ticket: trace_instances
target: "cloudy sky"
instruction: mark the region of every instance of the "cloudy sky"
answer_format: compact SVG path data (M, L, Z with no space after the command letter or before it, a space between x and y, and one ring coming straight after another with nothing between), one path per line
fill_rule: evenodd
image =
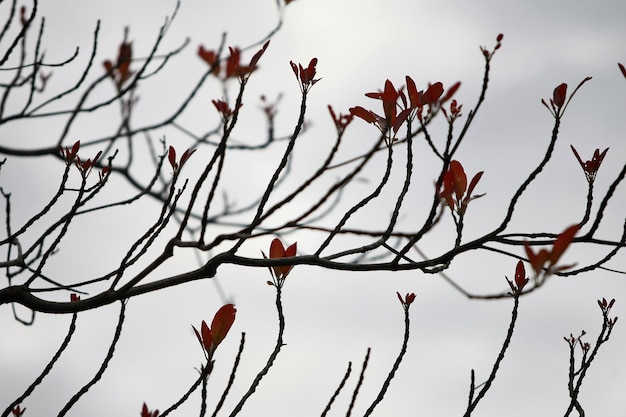
M484 63L478 46L493 47L497 33L504 33L503 48L495 55L487 100L459 154L468 173L485 170L480 191L488 195L472 203L469 233L479 233L501 218L506 200L542 156L554 121L539 100L551 97L553 88L564 81L572 87L587 76L592 76L568 109L552 165L522 203L510 231L560 231L581 217L587 183L568 146L572 144L588 159L596 148L611 147L596 181L598 192L605 190L626 161L624 138L626 82L617 69L617 62L626 63L626 3L620 0L574 1L297 0L284 9L284 22L250 83L246 122L238 133L240 138L263 134L263 120L255 114L256 96L285 94L278 120L280 132L289 133L295 122L299 92L288 63L318 58L321 80L312 91L309 101L311 128L302 138L304 149L315 149L334 133L325 105L330 104L343 113L351 106L372 104L362 94L381 88L387 78L400 85L408 74L422 87L429 82L463 82L457 98L469 108L476 102ZM274 368L240 416L319 415L351 360L355 370L332 415L344 415L366 348L372 347L370 366L353 415L362 414L372 401L402 342L402 311L394 292L415 292L409 352L377 414L381 416L419 415L438 416L462 415L467 398L470 370L475 368L478 383L486 378L504 337L512 301L469 301L436 276L396 273L348 274L303 267L293 270L285 289L286 345ZM213 281L202 281L132 300L127 309L128 319L115 358L101 382L86 395L68 416L137 416L143 402L162 410L174 401L193 380L202 355L189 326L211 318L223 301ZM582 277L550 280L542 290L522 300L518 327L496 383L475 415L494 416L558 415L566 409L567 347L562 337L586 329L592 343L602 323L597 298L617 298L613 314L625 317L626 289L622 275L595 271ZM164 44L173 49L189 37L191 43L152 91L140 91L145 121L163 115L204 68L195 53L199 44L215 49L226 30L228 45L246 46L265 36L277 23L276 0L235 0L227 2L184 0ZM64 60L78 45L85 60L97 19L101 19L98 62L114 56L126 25L137 56L145 56L161 24L176 6L172 0L112 0L105 2L54 0L40 5L40 16L46 16L45 55L52 61ZM242 330L247 333L247 345L236 385L225 408L229 412L273 347L276 323L272 289L265 285L267 270L223 267L217 277L227 300L235 300L239 313L233 332L220 348L208 391L220 395ZM117 315L117 305L81 314L75 339L55 370L27 401L27 416L53 416L94 373L109 344ZM0 405L11 401L33 380L62 340L70 317L38 315L35 326L26 328L13 320L10 308L0 309ZM589 415L619 416L626 407L626 364L621 353L626 345L626 335L619 321L611 341L603 348L583 387L581 400ZM505 290L504 276L514 274L514 261L473 255L459 258L448 273L463 286L478 292ZM49 196L46 180L22 160L12 165L10 159L2 173L2 186L18 195L19 188L31 191L23 204ZM117 216L97 236L109 245L100 254L88 245L71 249L90 261L116 253L116 239L137 221L142 212ZM617 239L625 213L626 191L618 190L602 237ZM19 133L0 126L0 141L20 141L34 147L46 140L38 127L21 125ZM205 129L211 100L223 95L217 83L205 91L206 111L191 112L185 119L186 127L197 133ZM376 131L357 119L345 139L359 150L359 141L375 139ZM232 179L234 187L246 187L252 180L244 167ZM91 264L73 258L70 264L56 265L57 271L89 268ZM55 69L53 81L61 83L72 76ZM436 252L446 243L435 240L422 250ZM191 401L180 415L195 415L197 401ZM76 137L95 127L90 123L77 127ZM622 254L610 266L626 271ZM51 161L41 161L50 172L60 168ZM182 253L180 262L195 262L193 257ZM168 130L168 140L185 142ZM99 119L97 128L107 130L107 122ZM418 196L406 203L420 207ZM578 255L598 255L590 248ZM435 174L424 171L426 184ZM264 248L249 248L255 257ZM307 241L297 241L305 253Z

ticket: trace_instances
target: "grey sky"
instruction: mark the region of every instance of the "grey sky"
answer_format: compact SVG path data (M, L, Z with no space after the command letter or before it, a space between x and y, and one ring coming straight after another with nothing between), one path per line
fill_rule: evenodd
M251 78L245 115L250 121L237 134L242 138L264 132L263 120L255 113L259 94L285 94L278 120L284 133L293 128L300 93L288 63L318 58L321 80L311 91L309 118L313 123L294 158L303 166L316 155L305 153L323 145L334 132L326 107L328 103L344 113L353 105L374 106L363 94L381 88L388 77L398 86L410 74L420 86L436 81L463 83L457 97L467 110L475 104L483 69L479 46L493 47L497 33L505 33L502 49L495 55L488 98L460 155L469 175L484 169L479 191L488 194L471 204L467 232L478 234L500 219L510 194L543 154L553 121L539 100L551 97L553 88L564 81L572 88L587 75L595 77L576 96L564 118L561 140L552 166L529 192L511 229L559 232L578 219L584 205L585 179L568 146L573 143L584 158L590 158L594 149L611 147L597 179L598 192L606 189L626 160L625 134L626 82L617 69L617 62L626 63L625 1L525 1L297 0L285 9L285 23L261 61L261 71ZM347 274L302 267L293 270L285 289L287 323L285 351L240 416L319 415L351 360L355 369L333 415L343 414L367 347L373 347L369 370L354 415L364 412L394 359L402 338L402 311L394 292L416 292L409 352L376 416L420 415L437 416L461 415L467 399L470 369L476 369L478 382L485 379L504 337L512 302L470 302L437 277L413 273ZM211 281L202 281L130 301L127 322L115 359L103 379L68 416L138 416L143 402L161 410L173 402L193 380L203 357L190 327L210 318L222 303ZM567 401L567 346L562 337L585 329L590 342L595 340L602 319L595 300L602 297L617 298L614 315L626 316L625 283L620 275L597 271L581 277L551 280L541 291L522 300L518 329L494 387L475 415L493 416L562 415ZM246 45L270 31L275 18L275 0L237 0L228 2L184 0L166 44L175 47L188 35L191 43L157 93L139 92L148 109L146 120L165 112L191 79L204 68L194 52L199 44L215 49L221 33L228 30L228 45ZM86 55L97 17L103 19L98 63L114 56L126 24L137 55L144 55L164 17L173 10L174 1L114 0L106 2L54 1L40 5L49 37L45 46L50 60L62 60L79 44ZM220 394L242 331L247 332L247 347L227 411L272 350L276 324L272 289L265 285L267 270L223 267L217 277L224 290L237 304L238 318L229 337L220 348L209 390ZM92 376L106 350L115 325L117 305L82 314L68 354L29 400L27 416L54 415L77 389ZM14 322L9 308L0 311L0 405L10 401L32 381L62 340L69 317L40 316L32 329ZM626 364L622 357L626 336L619 321L612 340L602 351L583 388L582 401L589 415L621 416L626 408ZM474 254L459 258L448 272L460 285L478 292L505 290L505 277L514 275L514 261ZM78 241L76 265L57 264L57 271L89 268L98 256L119 256L116 238L141 222L144 206L108 222L101 242ZM45 201L47 180L24 161L11 165L11 159L2 173L2 186L18 194L18 185L33 191L28 197ZM210 100L222 96L217 84L205 94L206 106L185 119L192 130L201 131L206 117L215 117ZM623 222L626 193L621 189L612 207L605 236L616 238ZM376 129L357 119L349 128L347 141L374 140ZM47 137L28 126L0 134L35 145ZM436 254L451 243L445 237L429 239L426 254ZM77 127L74 138L94 128L108 129L104 119ZM62 168L46 160L41 167L50 175ZM192 401L179 415L195 415L196 401ZM251 186L246 178L233 179L233 188ZM623 271L626 267L622 254L610 265ZM294 236L303 252L314 245ZM364 186L345 198L356 198L370 189ZM181 252L180 262L195 262L193 255ZM575 261L575 256L598 256L590 249L567 258ZM176 131L167 131L168 142L177 143ZM55 70L53 81L64 80L62 70ZM433 182L424 168L424 188ZM245 248L254 257L262 248ZM420 206L419 195L406 203ZM112 248L101 254L94 248Z

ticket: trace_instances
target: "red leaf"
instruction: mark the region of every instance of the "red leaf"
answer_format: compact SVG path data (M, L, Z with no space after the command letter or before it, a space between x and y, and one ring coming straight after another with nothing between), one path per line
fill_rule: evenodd
M211 73L218 77L220 70L220 66L218 62L218 57L216 52L212 50L208 50L204 48L201 44L198 49L198 56L209 65L212 69Z
M407 91L409 96L409 100L411 104L411 107L416 108L422 105L421 101L420 94L417 89L416 85L412 78L406 75L406 81Z
M455 93L459 88L461 84L461 82L457 82L451 86L446 93L445 96L442 97L441 102L442 104L449 100Z
M306 72L306 81L303 79L301 80L303 84L307 84L313 82L316 72L316 65L318 61L317 58L312 58L305 72Z
M449 171L452 173L454 185L454 190L458 200L460 201L464 194L467 188L467 178L461 163L453 159L450 163Z
M454 209L454 200L452 195L454 192L454 177L452 172L449 170L444 173L442 181L443 189L439 193L439 197L446 200L446 203L450 209Z
M285 251L285 257L295 257L297 252L297 242L288 247ZM287 276L293 267L293 265L288 265L280 267L283 278Z
M279 238L274 238L271 243L270 248L270 259L281 258L285 256L285 251L284 246L280 240Z
M416 297L415 293L409 293L411 294L407 294L405 298L406 304L409 305L413 303Z
M567 89L567 83L563 83L558 86L555 89L553 93L553 99L554 103L557 108L561 108L564 105L566 97Z
M201 333L202 339L201 337L202 344L204 348L207 353L211 352L213 338L212 337L212 332L205 321L203 319L201 326Z
M212 65L216 63L217 59L217 55L215 51L205 49L203 45L200 45L198 49L198 54L200 58L210 65Z
M393 129L395 135L401 126L406 120L410 114L412 110L411 108L407 108L403 110L396 116L396 119L393 125Z
M467 192L468 196L471 196L472 193L477 184L482 176L484 172L482 171L480 171L473 177L468 188Z
M573 146L574 145L570 145L571 148L583 170L585 170L585 164L580 157L577 151Z
M132 58L132 45L129 43L122 43L120 46L118 56L118 66L119 66L125 63L130 63L130 62Z
M182 167L185 163L190 157L197 149L187 149L183 154L181 157L180 164L181 169Z
M221 343L228 333L235 319L236 313L236 309L233 304L226 304L218 310L213 319L211 326L213 351Z
M376 123L378 120L378 116L374 113L368 110L367 110L360 106L356 106L349 109L349 112L354 116L361 118L367 122L370 123Z
M394 125L396 118L396 104L398 96L398 93L392 83L388 78L385 83L384 90L381 97L383 104L384 114L388 125Z
M443 93L444 89L443 90L443 85L441 82L437 82L431 85L430 85L428 89L424 93L422 97L422 102L431 106L435 105Z
M103 65L105 69L108 74L112 73L113 69L113 65L111 61L109 60L105 60L103 63Z
M537 254L533 251L529 244L525 240L524 244L524 248L528 259L536 275L540 273L543 267L549 256L549 253L545 249L541 249Z
M102 155L102 151L99 151L94 158L91 164L93 165L91 166L95 165L101 156Z
M292 61L290 61L290 63L292 70L294 73L297 79L299 79L298 72L298 68L294 62Z
M176 170L178 166L177 162L176 161L176 152L173 146L169 146L168 155L168 159L173 169Z
M253 70L255 68L259 60L264 53L268 46L270 42L270 40L268 40L263 46L252 58L249 65Z
M239 48L235 48L229 47L230 56L228 58L226 64L226 78L230 78L236 75L240 65L240 52Z
M555 241L551 252L550 259L550 264L555 265L561 256L565 251L570 244L574 237L578 231L580 226L577 224L569 227L559 235Z
M520 260L517 265L516 267L515 278L515 283L519 291L521 291L528 281L527 277L526 279L526 274L523 262Z
M285 251L285 257L292 257L296 256L297 250L297 242L288 247Z

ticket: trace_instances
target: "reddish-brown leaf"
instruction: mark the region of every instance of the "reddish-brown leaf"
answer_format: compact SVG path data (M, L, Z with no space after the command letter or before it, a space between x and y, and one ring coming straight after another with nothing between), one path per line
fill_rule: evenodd
M297 250L297 242L289 246L285 251L285 257L292 257L296 256Z
M442 97L441 102L442 104L448 101L456 92L460 87L461 83L460 81L454 84L447 90L446 94Z
M546 249L542 249L537 253L535 253L526 240L524 243L524 248L528 259L536 275L537 275L542 271L543 267L550 256L550 253Z
M252 69L256 68L256 66L259 60L264 53L268 46L270 42L270 40L268 40L262 47L259 51L258 50L252 58L249 65Z
M431 85L430 85L428 89L423 93L422 98L422 103L427 104L432 106L436 104L439 99L442 95L444 90L442 82L437 82Z
M386 121L386 125L389 126L394 127L396 124L397 107L396 105L399 94L389 79L386 79L384 90L380 96L383 106L384 114Z
M407 91L409 96L409 100L411 104L411 107L416 108L422 105L420 95L422 95L418 91L416 85L414 81L411 77L407 76L405 77L406 81Z
M416 297L415 293L408 293L405 298L406 304L409 305L413 303Z
M201 337L203 347L207 353L211 351L213 338L211 329L208 327L207 323L203 320L201 324L201 330L200 330L202 338Z
M407 108L407 109L402 110L396 117L395 121L392 127L393 127L394 134L397 133L402 124L404 123L410 114L412 110L411 108Z
M181 157L180 164L181 169L182 167L185 163L190 157L197 149L187 149L183 154Z
M236 309L233 304L226 304L219 309L215 315L211 325L212 343L213 351L221 343L228 333L236 317Z
M451 172L454 184L454 191L459 202L464 195L467 188L467 178L461 163L453 159L450 163L449 171Z
M279 238L274 238L271 243L269 255L270 259L281 258L285 256L285 251L284 246L280 240Z
M585 164L581 158L580 157L577 151L573 146L574 145L570 145L571 148L573 152L579 163L583 169L584 171L585 169Z
M168 155L168 159L170 164L174 170L177 169L178 165L176 161L176 152L173 146L169 146Z
M204 349L204 344L202 340L202 338L198 330L192 324L192 329L193 329L196 336L198 340L198 341L203 349Z
M352 115L360 118L364 120L369 123L376 123L378 120L378 116L374 113L360 106L357 106L350 108L349 111Z
M474 189L481 178L484 172L482 171L480 171L473 177L470 183L467 192L469 198L473 192Z
M103 63L103 65L105 69L108 74L111 74L113 70L113 65L111 61L109 60L105 60Z
M618 66L623 76L626 78L626 68L623 64L619 63L618 62Z
M318 59L316 58L312 58L305 72L306 76L305 74L306 82L305 79L301 79L302 83L305 84L312 83L316 74L316 65L318 61Z
M130 62L132 58L132 47L131 43L127 43L125 42L120 45L118 56L118 65L120 65L126 63L130 63Z
M217 55L215 51L205 49L203 45L200 45L198 49L198 54L200 58L210 65L213 65L217 60Z
M270 248L269 255L270 259L274 259L281 258L285 257L285 251L284 246L279 238L274 238L271 243ZM283 266L273 266L272 268L276 277L279 278L283 276Z
M398 298L401 303L404 304L404 301L402 297L399 292L396 292Z
M554 89L553 96L553 101L556 107L560 109L563 106L565 102L567 91L567 85L566 83L562 83Z
M580 227L578 224L569 227L558 236L554 243L549 260L551 265L555 265L558 261L561 256L565 251L570 244Z
M298 68L296 64L292 61L290 61L290 65L297 79L299 79L298 70Z
M230 56L228 58L226 62L226 78L230 78L237 75L239 69L240 63L240 52L239 48L235 48L229 47Z
M526 274L524 265L522 261L520 260L517 264L516 268L515 277L515 283L519 291L521 291L528 281L527 277L526 279Z

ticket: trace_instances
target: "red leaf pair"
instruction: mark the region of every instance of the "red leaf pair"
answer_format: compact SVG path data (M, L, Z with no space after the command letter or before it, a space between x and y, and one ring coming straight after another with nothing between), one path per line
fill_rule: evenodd
M451 160L448 170L444 173L442 182L443 188L439 193L439 197L444 200L451 210L455 211L460 215L464 214L468 204L471 200L482 197L485 194L475 195L471 195L483 174L483 171L477 173L472 179L468 188L467 183L467 178L461 163L455 160Z
M396 292L397 296L400 301L405 308L406 308L413 303L416 297L415 293L407 293L404 298L401 296L399 292Z
M595 179L598 170L609 148L606 148L601 154L599 150L600 149L596 149L591 160L583 162L575 148L571 144L571 148L574 154L582 168L589 183L593 183Z
M555 118L560 118L563 114L569 103L581 86L588 81L592 79L592 77L587 77L582 80L573 92L567 98L567 84L563 83L557 86L554 90L552 99L550 99L550 107L542 98L542 103L551 113Z
M440 107L445 116L448 120L451 123L459 117L461 116L461 113L462 105L459 105L456 99L453 99L450 104L449 113L444 107Z
M538 275L547 267L546 275L556 272L571 268L573 265L558 266L556 265L560 258L572 241L580 227L576 224L569 227L564 231L558 235L554 242L551 250L549 250L542 248L539 252L535 253L526 240L524 246L528 259L536 275Z
M76 157L80 147L80 139L73 144L73 145L71 149L68 147L62 148L64 147L60 146L60 150L61 154L66 161L68 165L72 163Z
M93 160L90 158L84 161L81 160L80 157L76 156L76 165L84 178L88 176L90 172L92 167L96 165L97 162L102 154L102 151L99 151L93 159Z
M18 405L11 410L13 417L19 417L23 416L24 412L25 412L26 408L23 408L23 409Z
M186 162L190 157L197 149L187 149L182 155L179 164L176 160L176 152L174 146L169 146L168 153L168 160L174 171L181 169Z
M203 349L208 360L212 358L214 351L227 335L235 319L236 313L236 309L233 304L226 304L217 311L209 328L205 321L202 320L200 332L193 326L192 327Z
M345 129L350 123L353 119L353 114L349 114L345 115L340 113L337 115L334 111L332 107L328 104L328 108L336 128L339 135L343 134Z
M245 65L241 65L241 50L237 47L229 47L230 56L226 59L225 74L224 80L235 77L237 77L243 80L258 67L258 62L271 42L268 40L253 56L249 64ZM198 56L212 68L211 73L219 77L221 70L217 53L213 50L206 50L203 45L200 45L198 49Z
M231 109L229 105L226 101L222 100L212 100L212 102L215 107L220 114L224 123L227 123L235 113L235 111L242 107L243 103L238 106L237 109Z
M606 297L605 299L604 296L602 300L598 300L598 304L603 311L604 312L608 313L614 304L615 303L615 299L611 299L613 300L607 302Z
M121 91L124 83L131 78L134 72L130 70L130 66L132 59L132 44L124 41L119 48L117 61L114 65L109 59L103 62L105 69L114 82L118 91Z
M430 84L426 91L418 91L415 83L410 76L406 76L407 90L410 102L412 108L419 109L426 105L432 108L440 106L452 98L452 97L460 87L461 83L457 82L450 87L444 96L444 88L442 82L435 82L434 84Z
M303 93L308 92L309 89L321 79L314 79L316 72L316 67L318 60L317 58L312 58L309 63L305 69L301 64L296 65L293 61L290 61L291 68L300 84L300 88Z
M368 123L374 124L385 137L389 146L395 139L395 137L402 124L407 120L412 110L408 105L405 95L401 88L397 90L391 81L387 79L383 91L367 93L365 95L370 98L377 99L382 101L383 111L384 116L380 116L375 113L360 106L356 106L349 109L351 114L362 119ZM398 112L399 108L399 99L403 103L400 112Z
M199 45L198 52L199 57L207 63L212 69L210 73L216 75L214 76L219 76L220 70L220 66L218 62L218 56L215 50L209 50L205 49L203 45Z
M269 256L270 259L279 259L287 257L292 257L296 256L297 248L297 242L291 245L285 249L280 239L276 238L271 242ZM294 265L286 265L284 266L273 266L272 268L274 276L278 279L283 279L287 277Z
M141 417L158 417L158 410L150 411L147 406L145 402L144 401L141 413Z

